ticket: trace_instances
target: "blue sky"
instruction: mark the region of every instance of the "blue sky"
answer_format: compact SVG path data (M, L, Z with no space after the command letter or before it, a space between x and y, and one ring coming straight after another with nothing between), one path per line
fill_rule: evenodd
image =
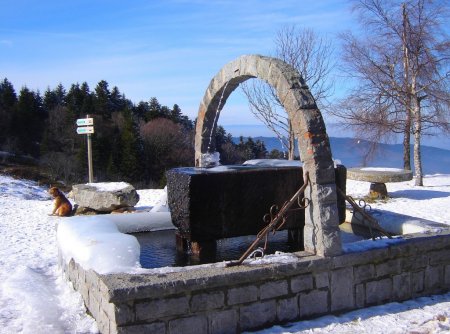
M223 65L243 54L272 55L276 32L284 25L291 24L311 28L333 40L337 33L352 26L354 20L347 1L340 0L312 1L287 0L281 1L254 0L244 1L223 0L97 1L32 1L16 0L12 1L2 1L0 15L0 78L8 78L18 91L25 84L29 89L44 91L61 83L68 89L72 83L87 81L92 90L100 80L106 80L111 88L116 85L132 102L147 101L152 97L157 97L161 104L171 107L176 102L191 119L196 117L200 101L211 79ZM250 113L241 92L236 91L229 99L218 122L233 130L234 135L257 135L252 131L261 127L255 126L247 128L250 133L240 133L240 124L260 124Z

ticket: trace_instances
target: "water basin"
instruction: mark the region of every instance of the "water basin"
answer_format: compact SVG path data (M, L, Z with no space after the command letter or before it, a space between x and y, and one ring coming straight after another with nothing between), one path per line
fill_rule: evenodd
M184 253L177 252L175 241L175 230L160 231L139 233L131 234L138 239L140 246L140 263L143 268L157 268L169 266L176 267L235 260L239 259L255 239L256 235L243 236L217 240L217 248L215 252L211 252L200 258ZM288 231L280 231L273 235L269 236L268 248L266 254L272 254L277 251L288 252L296 251L296 249L288 243ZM263 246L263 241L260 245Z

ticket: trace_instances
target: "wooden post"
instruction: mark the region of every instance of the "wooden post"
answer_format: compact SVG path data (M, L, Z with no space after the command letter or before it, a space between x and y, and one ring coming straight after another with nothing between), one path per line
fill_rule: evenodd
M87 138L88 156L88 169L89 179L89 183L93 183L93 172L92 153L92 147L91 134L87 134Z
M87 135L87 141L88 159L88 171L89 183L93 183L93 171L92 152L92 144L91 135L89 132ZM86 118L89 118L89 115L86 115Z

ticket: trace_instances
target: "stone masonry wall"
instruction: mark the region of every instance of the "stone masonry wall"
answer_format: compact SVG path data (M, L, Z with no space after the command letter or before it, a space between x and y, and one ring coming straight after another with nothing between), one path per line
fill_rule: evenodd
M73 284L74 288L80 292L89 311L96 320L101 333L196 333L234 333L327 314L342 312L364 307L450 291L450 231L444 231L437 235L417 235L388 247L324 258L302 252L296 253L299 259L295 263L252 266L247 265L228 268L198 268L183 272L162 274L120 274L100 275L91 270L85 270L72 260L67 264L60 259L65 275Z

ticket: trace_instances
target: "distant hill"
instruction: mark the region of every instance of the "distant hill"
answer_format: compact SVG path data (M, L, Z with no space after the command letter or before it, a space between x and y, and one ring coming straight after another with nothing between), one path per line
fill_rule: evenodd
M331 137L330 140L333 159L338 159L347 167L360 167L364 166L363 156L367 151L370 144L368 141L351 138L345 138ZM421 146L422 156L422 164L424 174L450 174L450 150L442 149L429 146ZM403 168L403 144L379 144L379 148L373 159L366 164L367 166L378 167L382 167ZM281 144L277 138L273 137L252 137L255 141L259 140L263 141L268 151L275 149L282 150ZM240 138L232 138L237 144ZM414 151L411 145L411 153Z

